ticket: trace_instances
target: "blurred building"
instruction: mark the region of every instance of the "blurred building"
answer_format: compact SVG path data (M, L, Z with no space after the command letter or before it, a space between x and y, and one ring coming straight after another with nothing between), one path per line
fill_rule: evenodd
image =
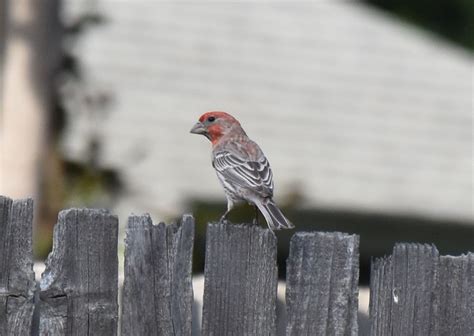
M189 130L202 112L222 109L233 114L240 120L250 137L260 144L273 166L277 201L297 192L303 198L303 206L336 209L356 209L387 214L394 213L468 221L473 220L472 203L472 84L473 58L468 52L356 2L332 1L278 4L260 3L178 3L143 1L137 2L102 0L97 2L97 11L106 18L106 23L85 36L75 50L83 63L84 74L93 88L110 94L113 101L106 117L98 119L85 112L70 115L63 148L66 155L73 160L83 160L91 130L99 134L101 146L100 166L115 168L121 175L126 186L117 208L125 213L147 211L159 217L179 214L190 199L223 199L223 194L210 164L210 146L205 138L189 134ZM87 1L67 0L64 14L65 20L73 20L87 9Z

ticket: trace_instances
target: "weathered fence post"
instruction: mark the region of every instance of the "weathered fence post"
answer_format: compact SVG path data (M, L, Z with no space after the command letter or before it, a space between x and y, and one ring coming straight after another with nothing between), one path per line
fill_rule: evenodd
M440 257L438 251L434 246L417 244L407 244L403 243L395 246L391 256L375 260L372 265L371 276L370 314L371 326L371 335L376 336L392 335L394 336L427 335L435 336L440 335L459 336L474 335L474 268L474 255L470 253L459 257Z
M104 210L80 209L71 209L60 212L54 231L53 249L46 262L46 269L42 276L40 284L40 335L50 336L61 335L93 336L97 335L106 336L116 335L118 313L117 301L118 279L118 264L117 249L118 219Z
M127 229L125 257L125 275L122 298L122 310L121 331L123 336L150 335L174 335L191 336L191 328L193 295L192 288L192 254L194 238L194 220L192 216L184 215L180 224L166 225L162 223L153 226L151 218L147 215L129 217Z
M468 253L468 254L455 257L451 256L441 256L439 266L439 283L437 289L440 296L438 313L439 329L438 335L474 335L474 253Z
M345 335L356 336L358 332L357 312L358 308L359 249L359 236L342 233L326 233L316 232L310 233L298 232L291 239L289 257L287 263L287 280L286 299L288 320L286 334L290 336L297 335Z
M32 244L32 233L33 201L30 199L13 201L8 198L0 196L0 335L29 335L31 330L31 326L34 307L33 301L35 285L33 269Z
M225 224L209 224L207 230L205 268L205 280L202 325L202 335L207 336L236 335L257 336L276 335L276 303L277 281L276 246L276 238L272 232L257 226Z

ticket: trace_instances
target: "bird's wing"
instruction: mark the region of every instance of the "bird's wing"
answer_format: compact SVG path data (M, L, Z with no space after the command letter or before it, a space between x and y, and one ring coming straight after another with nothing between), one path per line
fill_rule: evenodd
M219 174L229 182L241 188L249 189L263 197L271 197L273 194L273 175L268 161L263 155L257 160L246 160L228 151L221 151L214 154L213 166Z

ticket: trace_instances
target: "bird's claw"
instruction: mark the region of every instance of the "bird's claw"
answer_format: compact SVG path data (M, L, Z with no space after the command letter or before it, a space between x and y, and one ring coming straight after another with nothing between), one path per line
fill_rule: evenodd
M228 224L229 221L228 220L226 217L222 217L220 218L218 223L221 224Z

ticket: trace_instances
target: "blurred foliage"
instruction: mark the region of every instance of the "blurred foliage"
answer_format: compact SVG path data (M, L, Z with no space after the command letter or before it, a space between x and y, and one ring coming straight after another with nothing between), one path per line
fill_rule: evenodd
M107 207L115 201L122 189L122 183L120 177L116 171L112 169L95 169L89 165L70 161L65 161L65 185L68 192L65 198L66 207L82 206L89 207Z
M53 100L54 106L51 112L51 130L54 138L58 141L67 123L67 112L69 108L66 103L70 97L64 92L62 87L67 83L72 84L76 92L81 90L88 84L84 76L80 60L73 51L75 46L87 31L95 26L106 23L105 17L93 12L87 13L79 17L73 22L67 25L63 24L63 43L62 54L60 64L56 74L56 89L54 92L55 95ZM85 104L87 104L87 99L91 100L91 97L83 99ZM93 109L97 106L91 106Z
M398 242L412 242L434 244L442 254L457 255L464 253L472 249L472 237L474 237L474 223L422 218L411 216L370 213L345 210L316 209L298 209L294 207L282 208L285 214L296 226L296 230L284 230L275 232L278 239L278 251L277 258L280 278L284 278L286 273L286 260L288 256L290 240L295 231L315 231L332 232L337 231L360 235L360 282L368 285L371 258L391 254L394 245ZM225 203L217 203L197 201L191 204L191 209L196 221L196 233L193 259L193 272L202 274L204 267L206 225L210 222L217 222L227 207ZM253 207L246 205L231 211L228 219L233 223L251 223L254 216ZM264 218L260 216L260 225L266 226Z
M409 22L425 28L440 35L449 40L469 49L474 50L474 0L362 0L366 2L391 13Z
M102 146L99 127L103 124L105 115L112 101L110 94L104 90L93 88L82 68L82 63L80 57L74 53L76 45L91 28L106 22L105 18L92 9L68 24L62 23L62 45L59 65L54 76L54 88L52 96L52 107L50 113L50 138L51 144L44 162L44 175L41 180L40 217L39 223L35 233L35 257L43 260L52 248L52 232L59 210L68 207L112 207L123 188L122 180L118 171L102 166L100 161ZM86 146L82 159L74 161L66 157L60 147L62 134L67 128L69 115L84 113L90 121L90 128L87 133Z

